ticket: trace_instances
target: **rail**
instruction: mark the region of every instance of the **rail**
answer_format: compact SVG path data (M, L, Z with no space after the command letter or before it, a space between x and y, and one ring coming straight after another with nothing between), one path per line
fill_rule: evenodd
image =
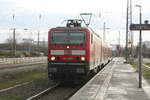
M37 100L41 97L48 93L52 90L59 86L61 84L59 83L55 84L54 86L50 87L43 91L25 100Z
M24 83L18 84L14 86L9 87L4 89L0 89L0 93L5 92L9 90L14 89L14 88L23 86L32 82L33 81L28 81L30 82L26 82Z

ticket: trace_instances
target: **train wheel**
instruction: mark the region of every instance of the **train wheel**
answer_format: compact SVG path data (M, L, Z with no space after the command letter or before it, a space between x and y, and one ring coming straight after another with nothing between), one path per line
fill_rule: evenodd
M92 72L92 76L94 76L98 71L98 67L96 67L92 70L91 74Z
M102 66L100 64L98 67L98 73L102 68Z
M104 68L105 64L102 64L101 67L101 69Z
M94 70L95 75L98 71L98 67L97 66Z

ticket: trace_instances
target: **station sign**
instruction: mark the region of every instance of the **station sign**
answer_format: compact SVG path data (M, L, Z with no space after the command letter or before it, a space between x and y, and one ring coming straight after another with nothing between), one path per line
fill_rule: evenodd
M137 30L150 30L150 24L131 24L130 26L130 30L136 31Z

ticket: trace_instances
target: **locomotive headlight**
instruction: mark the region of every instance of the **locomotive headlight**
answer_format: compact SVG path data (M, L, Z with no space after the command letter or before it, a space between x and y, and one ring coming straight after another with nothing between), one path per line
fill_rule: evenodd
M51 61L54 61L56 59L53 55L51 58Z
M85 61L85 57L81 57L81 61Z

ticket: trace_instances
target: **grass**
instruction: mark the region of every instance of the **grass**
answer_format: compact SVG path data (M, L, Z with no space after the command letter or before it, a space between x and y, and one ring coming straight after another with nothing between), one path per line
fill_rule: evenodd
M0 74L0 89L4 89L7 88L20 84L27 82L34 81L34 82L39 80L44 79L47 77L47 71L43 68L37 68L35 69L21 70L17 71L19 70L15 71L16 70L12 71L7 71L9 72L5 73ZM10 92L6 92L0 93L0 100L22 100L24 99L24 95L26 95L26 93L25 93L21 95L20 94L22 93L18 92L20 93L19 95L17 91L17 93L12 93L15 91L8 91ZM23 92L25 91L23 90L22 90Z
M4 58L13 57L12 55L12 51L8 50L0 50L0 58ZM16 57L20 57L29 56L29 52L27 51L25 51L17 50L15 55Z
M124 63L132 64L136 61L135 60L134 58L128 58L126 62Z
M4 58L12 56L11 55L11 51L7 50L0 50L0 58Z
M46 77L47 75L47 73L45 72L36 72L38 73L32 72L21 72L23 73L13 74L14 73L8 74L6 76L6 74L1 77L0 85L0 89L8 88L9 87L19 84L32 81L33 80L34 80Z
M143 75L146 80L150 83L150 68L148 68L143 66L142 69ZM150 64L145 64L149 66L150 66Z
M41 71L37 70L31 70L29 71L30 70L16 73L10 73L9 71L9 73L2 76L0 76L1 80L0 78L0 89L8 88L16 85L19 84L32 81L37 81L43 78L47 77L47 72L45 71L39 70ZM7 93L6 91L6 95L4 92L4 95L0 95L0 100L23 100L24 97L21 95L13 93L11 94L12 93Z
M145 68L147 67L142 66L142 74L145 79L150 83L150 68ZM139 66L136 64L130 64L135 68L137 68ZM150 66L150 64L145 64L149 66Z
M28 72L24 72L15 74L10 74L5 76L5 78L3 77L4 78L3 81L1 79L0 85L0 89L6 88L19 84L27 82L33 81L37 83L39 83L38 86L39 84L40 86L40 82L44 82L40 80L47 78L45 77L47 77L47 72L43 71L45 72L41 71L43 72L29 71ZM23 90L19 92L18 91L14 92L16 91L10 92L5 92L2 94L0 94L0 100L24 100L25 96L29 94L28 93L24 91L27 91L23 89Z
M8 95L2 96L0 99L1 100L22 100L24 99L20 96L9 94Z
M150 63L145 64L148 66L150 66Z

